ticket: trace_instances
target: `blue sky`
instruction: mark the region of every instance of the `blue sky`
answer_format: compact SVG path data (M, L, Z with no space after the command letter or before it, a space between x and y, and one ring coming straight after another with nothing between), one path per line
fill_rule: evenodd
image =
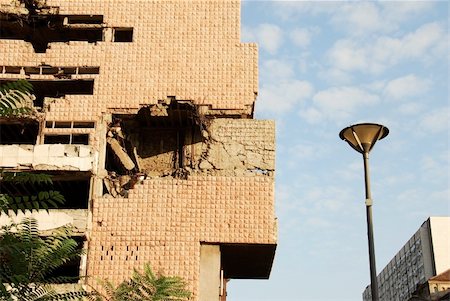
M241 41L259 43L259 91L255 116L259 119L276 119L277 126L276 210L279 222L279 244L270 280L232 280L229 285L228 301L269 300L361 300L361 293L369 282L369 273L364 198L363 157L338 138L341 129L353 123L364 122L382 123L390 129L390 135L377 144L370 154L376 255L378 273L428 217L449 215L449 119L448 84L449 38L448 27L449 5L447 1L401 2L314 2L292 1L243 1L241 16Z

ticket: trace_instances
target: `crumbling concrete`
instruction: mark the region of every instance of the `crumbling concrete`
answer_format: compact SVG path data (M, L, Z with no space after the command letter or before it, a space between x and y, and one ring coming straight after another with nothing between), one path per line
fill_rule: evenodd
M120 161L127 170L133 170L135 167L135 165L131 158L130 158L126 152L115 138L113 138L109 137L108 139L107 137L107 142L110 146L112 150L115 154L120 160Z
M62 170L85 171L90 171L93 169L94 153L91 146L85 145L69 145L57 144L53 145L45 144L39 145L0 145L0 168L24 169L45 170Z
M221 175L239 175L256 173L262 175L272 175L275 168L275 148L274 125L273 121L267 121L244 119L202 117L194 107L190 115L182 111L173 112L167 104L163 103L149 107L149 113L144 122L138 120L139 116L118 121L110 126L107 140L115 155L126 170L143 173L150 177L173 176L181 175L184 177L191 173L207 173ZM182 118L189 118L189 122L185 122Z

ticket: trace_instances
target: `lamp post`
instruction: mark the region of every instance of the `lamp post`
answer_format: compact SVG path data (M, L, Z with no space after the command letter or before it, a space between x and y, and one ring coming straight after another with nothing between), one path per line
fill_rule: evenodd
M383 125L371 123L362 123L360 124L356 124L343 129L339 134L340 138L348 143L355 150L363 155L364 165L365 191L366 199L365 203L366 207L368 241L370 269L371 287L372 301L379 301L378 290L377 275L376 271L375 254L372 219L372 200L370 187L369 166L369 153L377 141L387 136L389 132L388 128L384 127Z

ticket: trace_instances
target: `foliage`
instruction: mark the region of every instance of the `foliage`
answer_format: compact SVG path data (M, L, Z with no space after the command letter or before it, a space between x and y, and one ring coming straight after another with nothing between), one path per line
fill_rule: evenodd
M71 233L69 228L63 227L55 231L51 236L40 237L36 220L32 219L25 219L20 223L1 227L0 246L0 300L36 301L41 300L64 300L77 299L87 293L83 292L70 292L63 294L58 294L53 291L50 284L55 283L63 283L74 279L69 277L52 277L51 273L65 263L78 258L81 254L76 241L70 237Z
M25 80L19 80L11 82L7 82L1 85L0 86L0 117L20 116L25 115L32 113L32 110L34 95L32 94L33 88L31 84Z
M189 300L191 293L185 288L186 284L180 277L171 277L160 275L155 275L150 267L147 263L142 274L135 269L131 279L121 282L116 288L110 281L104 281L102 284L106 295L99 293L97 300L116 301L180 301Z
M20 211L22 212L43 209L48 210L49 204L55 208L64 203L64 197L57 191L55 191L47 188L53 184L50 175L40 173L20 172L12 172L0 171L0 180L5 183L11 183L17 187L21 187L21 185L30 185L36 188L36 192L29 195L17 194L13 195L2 193L0 193L0 213L3 212L7 214L10 209L16 214Z
M66 262L79 258L81 252L76 241L70 237L71 233L69 228L65 227L60 228L50 235L44 237L40 236L36 220L32 219L25 219L20 223L0 227L0 300L35 301L66 300L78 299L89 294L83 291L74 291L63 293L56 293L50 284L70 281L70 277L52 277L51 273ZM48 204L56 205L64 202L64 198L59 192L51 191L38 191L35 195L23 196L13 196L6 194L0 194L0 214L4 213L10 217L18 213L18 209L23 212L41 208L48 208ZM1 171L0 181L9 182L15 185L29 184L34 185L52 185L51 176L47 175L23 172L19 173ZM13 212L7 210L13 208Z

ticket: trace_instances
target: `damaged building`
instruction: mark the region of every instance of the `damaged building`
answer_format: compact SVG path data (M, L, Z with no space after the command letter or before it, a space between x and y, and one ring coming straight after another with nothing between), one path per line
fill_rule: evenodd
M166 0L154 1L135 0L41 1L34 8L26 7L20 1L0 0L0 83L25 79L33 85L33 115L0 118L0 168L4 170L42 172L53 174L55 188L67 198L62 207L32 213L43 232L65 225L72 225L81 247L87 250L79 262L71 263L60 273L79 274L79 285L97 285L97 279L109 279L116 283L130 277L134 268L140 269L148 262L156 272L185 278L195 301L226 300L226 284L229 279L267 279L270 273L277 243L277 229L274 206L275 130L274 121L252 119L258 87L257 45L240 42L240 1L205 0L197 1ZM19 193L33 188L2 185L2 192Z

